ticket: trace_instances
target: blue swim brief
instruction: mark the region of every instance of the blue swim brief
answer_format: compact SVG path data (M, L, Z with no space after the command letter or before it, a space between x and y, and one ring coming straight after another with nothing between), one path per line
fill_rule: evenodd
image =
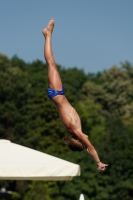
M49 87L48 86L47 93L48 97L51 99L58 95L64 95L65 93L65 89L63 85L62 87L62 91L58 91L53 89Z

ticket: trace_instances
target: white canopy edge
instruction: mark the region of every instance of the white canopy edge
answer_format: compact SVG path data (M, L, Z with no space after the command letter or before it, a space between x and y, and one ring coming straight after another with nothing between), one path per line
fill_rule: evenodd
M0 180L51 180L55 181L58 180L71 180L75 176L80 176L80 166L78 165L64 160L44 153L13 143L7 140L0 140Z

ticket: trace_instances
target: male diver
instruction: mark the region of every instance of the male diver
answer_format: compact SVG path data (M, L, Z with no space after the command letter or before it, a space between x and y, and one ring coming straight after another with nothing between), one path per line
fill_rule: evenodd
M52 50L52 34L54 27L54 19L51 19L48 24L46 28L42 30L42 32L45 38L44 49L44 55L48 68L48 87L47 92L50 99L54 104L58 111L61 120L63 124L71 135L73 137L66 139L64 139L64 143L73 151L81 151L84 149L86 149L88 153L92 156L98 166L98 171L104 171L106 166L109 164L105 164L101 162L97 153L95 149L89 140L87 136L82 131L81 121L79 116L75 109L72 107L65 96L65 90L62 84L61 78L57 69Z

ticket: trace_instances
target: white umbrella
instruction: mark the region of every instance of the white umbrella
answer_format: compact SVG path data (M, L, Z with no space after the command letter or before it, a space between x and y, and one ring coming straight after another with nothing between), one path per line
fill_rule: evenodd
M79 200L85 200L84 197L83 193L82 195L81 193Z
M80 176L80 166L64 160L32 149L16 144L13 143L8 140L0 140L0 179L3 180L71 180L75 176Z

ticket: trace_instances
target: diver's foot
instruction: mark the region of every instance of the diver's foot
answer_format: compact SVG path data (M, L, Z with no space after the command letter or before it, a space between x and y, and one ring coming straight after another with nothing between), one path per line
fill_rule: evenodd
M49 22L46 28L42 30L43 35L46 37L47 35L51 35L54 27L54 19L52 18Z

